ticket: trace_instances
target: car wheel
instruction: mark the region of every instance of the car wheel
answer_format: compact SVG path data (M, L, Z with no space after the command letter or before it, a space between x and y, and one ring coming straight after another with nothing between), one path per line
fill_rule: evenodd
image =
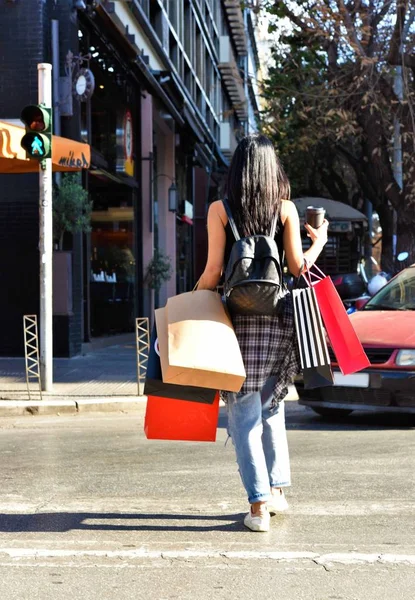
M345 409L325 407L311 407L313 411L321 416L325 417L340 418L345 417L352 413L353 411L349 409Z

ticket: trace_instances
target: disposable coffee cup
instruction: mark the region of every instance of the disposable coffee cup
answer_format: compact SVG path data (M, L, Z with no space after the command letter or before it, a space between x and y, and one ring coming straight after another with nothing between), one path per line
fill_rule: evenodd
M306 221L309 225L315 229L319 228L323 223L325 216L325 209L321 207L308 206L306 210Z

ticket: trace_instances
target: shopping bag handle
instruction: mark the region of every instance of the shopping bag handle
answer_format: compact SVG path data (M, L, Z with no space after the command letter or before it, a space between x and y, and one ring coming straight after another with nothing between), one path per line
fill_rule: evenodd
M319 281L323 280L326 276L317 265L313 264L314 265L309 265L306 259L304 259L304 266L301 275L305 280L309 287L312 287L312 282L313 284L312 277L313 277L318 281ZM317 275L317 274L312 272L310 269L315 268L322 276ZM306 274L308 274L308 278L307 276Z
M326 276L324 272L314 263L310 268L314 268L316 270L320 273L321 277L318 278L320 279L324 279ZM312 273L315 277L319 277L316 274Z

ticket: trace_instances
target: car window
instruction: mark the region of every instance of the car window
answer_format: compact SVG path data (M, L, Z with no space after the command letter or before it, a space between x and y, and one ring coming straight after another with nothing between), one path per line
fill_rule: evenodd
M377 293L365 306L365 310L415 310L415 268L410 267L399 274Z

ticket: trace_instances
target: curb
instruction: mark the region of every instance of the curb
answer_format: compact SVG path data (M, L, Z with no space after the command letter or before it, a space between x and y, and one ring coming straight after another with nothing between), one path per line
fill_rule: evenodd
M148 397L144 396L91 397L71 396L54 397L51 395L48 399L42 400L4 399L0 399L0 417L32 416L43 415L77 415L82 413L101 412L130 412L135 410L139 410L146 401ZM298 395L294 387L290 392L285 399L285 401L298 401Z
M45 415L76 415L81 413L96 412L125 412L139 409L147 399L145 396L130 398L132 397L103 398L80 398L72 399L68 398L55 400L32 401L22 400L0 400L0 417L30 416Z

